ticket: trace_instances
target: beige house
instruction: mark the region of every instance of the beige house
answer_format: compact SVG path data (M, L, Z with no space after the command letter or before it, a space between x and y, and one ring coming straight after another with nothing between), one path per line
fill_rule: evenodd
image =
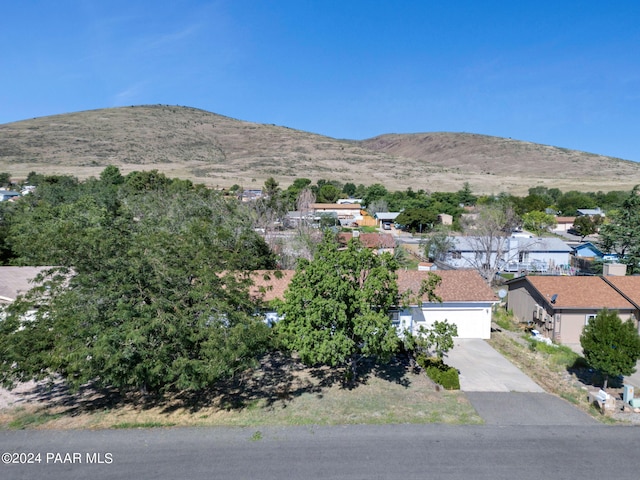
M579 344L583 327L603 309L616 310L622 320L632 320L637 326L640 313L640 277L559 276L524 276L508 281L508 299L507 306L521 322L528 323L542 334L557 343L570 344Z

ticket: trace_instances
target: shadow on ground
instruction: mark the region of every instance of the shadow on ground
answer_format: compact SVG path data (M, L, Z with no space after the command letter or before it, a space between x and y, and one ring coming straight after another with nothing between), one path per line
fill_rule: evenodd
M601 388L604 384L604 376L596 370L595 370L588 365L583 357L579 357L571 366L567 367L567 372L575 376L579 381L585 385ZM623 377L608 377L607 387L614 389L622 388L623 384Z
M405 356L394 357L387 363L378 362L372 359L365 359L360 363L355 377L348 375L349 368L307 367L297 360L277 352L264 357L257 369L245 372L229 380L216 383L208 391L188 392L173 392L156 395L146 394L136 391L123 394L111 389L99 388L92 384L84 385L76 392L72 392L61 380L37 383L33 388L18 392L16 406L33 403L43 405L43 409L63 410L65 415L73 416L128 406L141 409L162 408L163 414L185 408L194 413L204 408L215 407L230 411L239 410L258 404L268 407L280 402L283 406L296 397L308 393L322 395L324 390L337 386L350 390L366 384L372 376L407 387L411 386L408 375L412 373L409 359Z

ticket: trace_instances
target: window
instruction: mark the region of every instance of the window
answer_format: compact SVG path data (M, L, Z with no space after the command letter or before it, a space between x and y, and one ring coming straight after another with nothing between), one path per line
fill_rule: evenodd
M596 314L589 314L585 316L585 325L588 325L589 321L596 318Z
M455 259L461 259L462 257L462 253L459 251L453 251L451 254L452 258Z

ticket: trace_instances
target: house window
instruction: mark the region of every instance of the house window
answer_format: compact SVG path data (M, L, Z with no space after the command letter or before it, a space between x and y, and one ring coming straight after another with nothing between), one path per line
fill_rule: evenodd
M524 252L519 252L519 263L524 263L528 262L529 256L529 252L527 251L522 251Z
M459 251L453 251L452 254L451 253L453 259L461 259L462 257L462 253Z
M589 314L585 316L585 325L588 325L589 321L596 318L596 314Z

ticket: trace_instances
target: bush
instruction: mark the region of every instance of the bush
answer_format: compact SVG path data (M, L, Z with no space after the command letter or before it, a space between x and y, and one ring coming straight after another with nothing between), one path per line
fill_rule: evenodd
M445 364L441 359L435 358L429 358L421 354L417 359L417 363L423 368L424 368L428 377L436 383L448 390L459 390L460 388L459 377L458 370Z

